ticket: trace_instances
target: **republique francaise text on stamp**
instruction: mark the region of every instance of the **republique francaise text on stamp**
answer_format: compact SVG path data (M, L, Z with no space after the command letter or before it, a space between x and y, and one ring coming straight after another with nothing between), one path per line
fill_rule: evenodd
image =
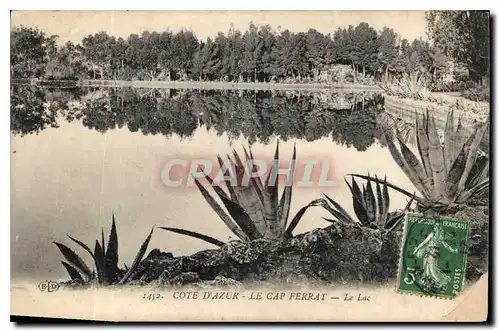
M402 252L398 277L397 288L398 292L452 298L459 294L463 287L464 271L466 260L469 226L467 221L456 220L413 213L407 213L405 220L405 226Z

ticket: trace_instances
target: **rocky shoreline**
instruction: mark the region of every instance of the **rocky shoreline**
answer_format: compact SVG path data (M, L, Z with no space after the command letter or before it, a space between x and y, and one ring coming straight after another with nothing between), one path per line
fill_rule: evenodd
M467 101L463 98L458 99L460 102L453 103L449 100L443 100L439 102L415 100L414 99L404 98L383 94L386 111L392 115L407 120L411 123L415 120L415 112L418 114L424 114L428 111L432 112L436 120L436 123L439 128L444 129L447 117L450 110L454 110L455 114L462 117L463 124L467 128L473 129L475 124L486 122L490 116L490 103Z
M153 249L141 263L132 277L129 285L166 288L190 287L195 289L218 288L238 288L249 285L271 288L276 287L281 288L303 286L309 288L316 288L324 286L337 286L355 283L384 284L396 280L403 234L402 230L389 232L362 227L358 225L336 222L325 228L320 228L279 241L255 240L248 244L240 241L232 241L218 249L207 249L188 256L176 257L171 253ZM470 221L469 253L467 258L466 281L477 281L488 269L488 244L489 208L480 206L474 207L463 206L447 217ZM84 286L68 282L66 286Z

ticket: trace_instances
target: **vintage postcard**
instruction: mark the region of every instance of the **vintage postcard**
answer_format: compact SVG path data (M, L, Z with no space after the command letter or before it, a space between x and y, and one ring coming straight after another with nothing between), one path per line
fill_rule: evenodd
M11 191L11 320L18 321L24 317L65 318L98 321L259 321L292 322L440 321L483 322L488 319L490 192L490 11L12 11L10 45Z

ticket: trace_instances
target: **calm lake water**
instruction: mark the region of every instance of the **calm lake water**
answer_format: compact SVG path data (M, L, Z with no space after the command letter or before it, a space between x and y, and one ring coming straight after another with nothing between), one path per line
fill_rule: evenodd
M243 146L251 145L254 157L270 160L279 139L282 164L288 164L295 144L297 149L297 162L314 159L327 162L330 166L329 178L336 183L331 187L298 187L293 190L291 217L303 206L327 193L354 215L351 194L343 179L347 173L368 173L387 178L392 182L413 191L413 185L393 161L387 148L381 143L379 127L385 116L381 96L365 93L334 92L327 94L255 92L194 91L111 89L51 90L19 86L13 88L11 103L11 265L12 279L68 278L60 262L62 258L53 241L61 242L75 248L65 234L70 234L92 247L103 227L107 238L113 212L116 218L119 241L119 262L130 265L139 247L153 225L185 228L212 236L224 241L234 236L205 201L196 187L169 188L162 180L162 171L168 160L209 158L214 161L218 154L225 156L235 149L243 156ZM148 249L158 248L176 255L186 255L212 247L205 242L157 229ZM300 233L329 225L321 217L331 217L322 208L311 208L293 233ZM406 197L391 191L391 210L404 208ZM90 257L76 248L89 264Z

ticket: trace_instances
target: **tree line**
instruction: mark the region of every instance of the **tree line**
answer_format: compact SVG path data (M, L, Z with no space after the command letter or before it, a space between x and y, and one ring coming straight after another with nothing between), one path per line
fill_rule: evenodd
M438 80L447 73L449 61L453 59L456 64L466 64L473 80L478 80L489 71L489 17L487 12L466 11L468 12L447 12L431 12L427 14L428 32L433 44L421 39L410 41L398 35L393 29L385 27L380 31L365 23L338 29L327 35L312 28L306 32L292 32L287 29L274 30L270 25L255 26L252 22L246 31L242 32L231 27L228 33L219 32L215 37L200 40L190 30L154 32L145 31L140 34L132 34L125 38L110 36L105 31L90 35L77 44L70 41L58 47L56 43L57 36L49 36L37 29L22 27L11 30L11 73L13 78L52 77L85 79L154 80L213 80L257 82L290 80L299 81L317 81L321 79L321 73L335 65L347 65L352 68L355 81L368 75L377 77L398 76L405 73L418 71L430 80Z

